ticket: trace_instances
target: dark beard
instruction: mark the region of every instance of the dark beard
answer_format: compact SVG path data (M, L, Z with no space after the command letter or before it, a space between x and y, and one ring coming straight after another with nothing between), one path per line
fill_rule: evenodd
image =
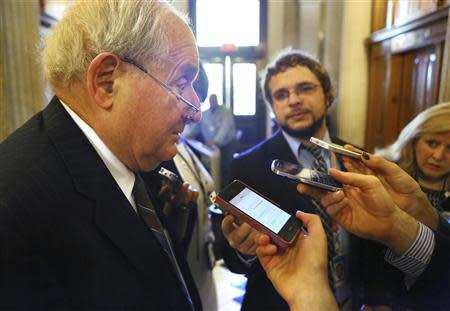
M313 121L313 123L307 128L300 129L298 130L294 130L285 125L280 125L281 128L288 134L294 137L301 138L305 138L310 139L308 138L313 137L316 132L321 128L326 117L326 116L325 112L321 117Z

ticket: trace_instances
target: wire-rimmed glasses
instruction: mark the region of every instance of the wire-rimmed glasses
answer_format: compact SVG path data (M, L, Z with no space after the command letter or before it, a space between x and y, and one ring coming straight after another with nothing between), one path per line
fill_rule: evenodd
M162 87L177 98L177 99L185 104L188 110L187 119L192 120L193 120L195 114L199 112L200 108L196 106L186 99L180 94L171 87L152 74L144 67L142 65L131 59L126 57L122 57L121 60L136 67L156 82Z
M305 95L309 95L315 92L319 86L319 85L316 84L311 82L302 82L298 84L297 84L294 89L294 93L298 96ZM275 100L280 101L285 101L289 98L291 94L291 90L285 89L280 89L275 92L272 96Z

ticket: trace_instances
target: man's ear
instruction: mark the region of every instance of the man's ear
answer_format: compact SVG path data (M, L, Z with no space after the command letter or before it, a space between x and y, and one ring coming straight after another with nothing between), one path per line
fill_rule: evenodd
M327 98L327 108L330 108L333 104L335 99L333 95L328 95Z
M99 106L104 109L108 110L112 107L114 95L113 90L114 80L117 76L117 69L120 62L119 58L114 53L105 52L96 56L90 63L87 71L86 82L88 92L91 97L96 103Z

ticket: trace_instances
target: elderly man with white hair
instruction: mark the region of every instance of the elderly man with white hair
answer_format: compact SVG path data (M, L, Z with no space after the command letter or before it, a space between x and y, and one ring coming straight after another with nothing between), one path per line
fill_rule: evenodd
M56 24L47 41L44 53L45 74L55 94L49 105L6 139L0 146L0 310L202 310L198 294L184 258L179 255L177 245L171 240L164 217L143 183L138 171L152 171L162 162L175 156L179 137L186 124L200 120L199 102L192 84L198 72L198 53L193 35L184 18L166 3L147 0L91 1L79 1L69 8L65 17Z

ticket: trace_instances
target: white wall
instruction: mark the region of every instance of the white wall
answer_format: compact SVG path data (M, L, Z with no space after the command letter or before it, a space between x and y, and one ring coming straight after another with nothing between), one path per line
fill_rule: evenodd
M344 5L344 1L327 1L324 5L323 14L324 12L323 21L323 28L322 30L324 35L323 44L323 55L322 62L323 64L330 74L331 80L335 90L335 96L338 97L340 68L342 27L342 18ZM328 113L331 118L331 122L335 128L338 123L337 111L339 106L338 99L335 103L329 110Z
M278 52L278 51L284 47L284 40L283 35L284 7L285 9L284 1L268 1L268 21L267 38L267 55L266 60L272 59Z
M307 52L316 57L320 57L320 44L321 22L322 17L321 14L321 1L317 0L313 0L311 1L300 1L300 8L298 32L299 42L299 48Z

